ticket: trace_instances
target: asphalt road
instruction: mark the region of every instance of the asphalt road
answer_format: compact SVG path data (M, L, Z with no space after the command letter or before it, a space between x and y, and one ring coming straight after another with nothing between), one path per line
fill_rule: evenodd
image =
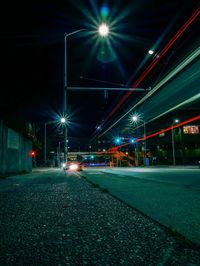
M175 236L163 226L107 193L80 176L80 173L67 173L59 169L48 169L38 170L31 174L10 177L0 180L0 265L69 265L145 265L149 266L162 265L200 265L200 250L199 246L183 241ZM81 175L96 176L102 176L102 172L94 170L84 170ZM106 174L105 178L110 179L110 175Z
M100 168L98 169L86 168L83 174L91 181L98 184L103 188L108 189L110 193L144 213L160 223L183 235L187 239L196 243L200 244L200 168L190 169L185 167L177 168L147 168L139 167L137 168Z

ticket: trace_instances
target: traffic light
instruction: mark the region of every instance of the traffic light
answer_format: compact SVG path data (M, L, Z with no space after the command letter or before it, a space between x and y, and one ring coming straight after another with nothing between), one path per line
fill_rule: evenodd
M36 157L36 151L33 150L29 152L29 155L32 157Z
M118 145L121 141L121 140L119 137L115 139L115 141Z
M94 155L90 155L90 159L94 159Z

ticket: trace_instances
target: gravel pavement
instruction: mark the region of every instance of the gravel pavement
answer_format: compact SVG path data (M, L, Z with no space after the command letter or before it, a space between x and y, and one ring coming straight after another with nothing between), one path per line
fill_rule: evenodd
M176 238L162 226L145 216L88 182L77 174L67 174L63 171L57 170L45 171L22 176L9 177L0 181L0 265L90 265L160 265L200 265L200 251L199 247Z

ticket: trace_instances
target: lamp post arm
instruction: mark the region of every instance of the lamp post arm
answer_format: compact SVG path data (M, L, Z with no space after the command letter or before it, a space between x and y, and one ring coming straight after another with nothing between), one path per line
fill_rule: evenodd
M83 29L76 30L72 32L69 33L65 33L65 37L68 37L77 33L82 32L80 31L84 31L87 30L83 28Z

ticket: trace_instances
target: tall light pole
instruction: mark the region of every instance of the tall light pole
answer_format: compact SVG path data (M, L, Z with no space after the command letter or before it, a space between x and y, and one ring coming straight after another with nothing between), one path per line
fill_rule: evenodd
M87 29L80 29L69 33L65 33L64 36L64 83L63 98L64 102L63 103L63 108L64 116L67 120L67 63L68 65L67 56L67 38L70 36L86 30ZM68 133L68 121L66 121L64 132L64 162L67 163L68 151L67 139ZM99 34L103 37L105 37L108 35L109 31L109 29L106 23L102 23L99 27L98 30Z
M115 141L118 146L119 144L119 161L118 158L118 154L117 157L117 168L120 164L121 167L121 159L120 150L121 138L117 137Z
M78 30L77 30L67 34L66 32L64 35L64 80L63 101L64 99L63 108L64 116L67 120L67 38L70 36L85 30L86 29L80 29ZM66 121L64 132L64 162L67 163L68 151L67 139L68 131L68 121Z
M47 131L46 129L47 125L57 123L57 121L53 120L55 121L51 121L45 122L44 129L44 163L46 167L47 155L47 140L46 136L47 134L46 130ZM65 117L63 117L60 119L60 123L62 124L66 124L66 120Z
M173 160L173 165L175 166L176 165L175 154L175 150L174 135L174 129L173 131L174 127L174 124L178 123L180 121L178 119L174 120L174 121L171 127L172 127L171 131L172 135L172 146Z
M146 125L145 121L138 117L138 116L134 115L132 118L132 121L135 122L139 121L140 123L140 120L143 124L144 130L144 165L146 165Z

